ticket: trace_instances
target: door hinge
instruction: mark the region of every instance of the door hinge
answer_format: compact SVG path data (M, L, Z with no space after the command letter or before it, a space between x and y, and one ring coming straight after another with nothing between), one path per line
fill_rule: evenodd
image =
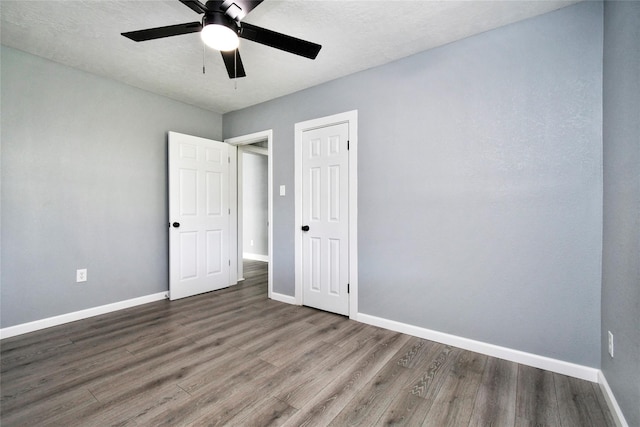
M347 144L347 149L348 151L350 146L350 142L348 139Z
M350 284L347 284L347 292L349 295L350 291Z
M230 165L230 157L228 157L228 162Z
M229 267L231 264L231 260L229 260L228 263Z
M231 214L230 207L228 210L229 216Z

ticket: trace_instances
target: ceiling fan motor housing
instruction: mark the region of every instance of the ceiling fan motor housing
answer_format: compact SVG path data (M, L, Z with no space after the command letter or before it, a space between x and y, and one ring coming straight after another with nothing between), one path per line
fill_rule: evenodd
M224 26L232 30L237 33L238 31L238 27L233 19L229 17L222 12L214 11L216 12L208 12L204 15L202 25L204 27L211 24Z

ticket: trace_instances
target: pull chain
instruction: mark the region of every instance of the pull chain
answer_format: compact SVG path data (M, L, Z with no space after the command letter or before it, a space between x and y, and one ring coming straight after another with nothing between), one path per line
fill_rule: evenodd
M203 44L203 68L202 66L203 74L205 74L206 73L205 68L205 55L206 47L204 43Z

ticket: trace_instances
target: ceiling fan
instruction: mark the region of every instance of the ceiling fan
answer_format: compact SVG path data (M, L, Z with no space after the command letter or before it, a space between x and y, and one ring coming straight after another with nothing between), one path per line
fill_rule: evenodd
M317 44L243 22L244 17L264 0L210 0L203 4L197 0L178 0L197 13L203 15L201 22L193 22L122 33L120 34L137 42L199 32L205 44L220 51L230 79L246 76L238 49L239 37L314 60L323 46Z

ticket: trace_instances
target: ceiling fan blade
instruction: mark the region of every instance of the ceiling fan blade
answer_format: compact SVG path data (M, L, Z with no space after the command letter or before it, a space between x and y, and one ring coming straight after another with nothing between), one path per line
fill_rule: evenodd
M180 24L154 28L142 30L127 32L120 34L126 37L137 42L150 40L173 36L187 34L201 31L203 25L199 22L192 22L190 23Z
M228 73L229 78L233 79L235 78L246 77L246 75L238 49L232 51L220 51L226 68Z
M225 11L229 16L238 21L240 21L250 12L264 0L224 0L220 6L221 10Z
M201 14L207 12L207 7L198 1L196 0L178 0L182 3L193 10L195 12Z
M322 46L318 44L259 27L246 23L242 23L240 27L239 36L246 39L278 49L285 51L311 59L315 59L319 52Z

